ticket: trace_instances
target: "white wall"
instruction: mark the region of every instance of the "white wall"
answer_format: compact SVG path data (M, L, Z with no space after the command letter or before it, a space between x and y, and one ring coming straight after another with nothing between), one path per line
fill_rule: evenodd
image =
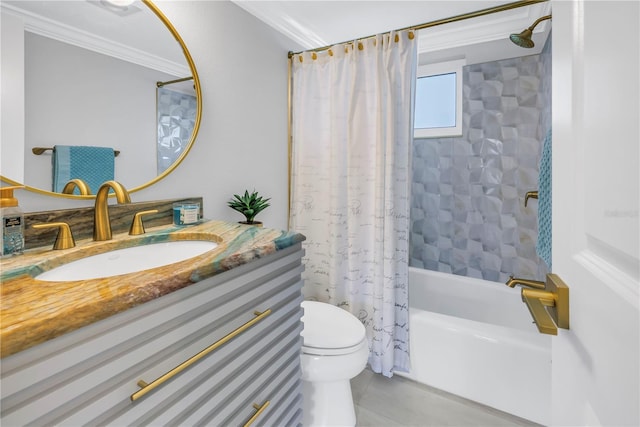
M23 24L22 19L2 13L0 26L1 34L0 62L1 66L0 74L1 78L0 131L0 174L19 179L24 176L24 153L22 148L24 137L24 40Z
M157 1L158 5L179 32L193 57L201 81L203 102L202 122L197 140L189 155L175 171L162 181L148 188L132 194L133 202L189 196L203 196L205 216L209 218L237 221L244 219L225 205L233 194L254 189L271 198L272 206L258 216L267 227L287 228L288 187L287 176L288 155L287 140L287 51L301 49L298 45L228 1ZM16 194L23 209L28 212L88 205L90 202L51 197L22 191Z
M52 190L51 151L38 156L32 154L32 147L52 147L56 145L83 145L109 147L121 152L115 160L115 178L127 188L134 188L157 177L156 144L156 82L178 78L145 67L35 34L26 32L25 37L25 139L24 163L27 173L24 183L37 188Z

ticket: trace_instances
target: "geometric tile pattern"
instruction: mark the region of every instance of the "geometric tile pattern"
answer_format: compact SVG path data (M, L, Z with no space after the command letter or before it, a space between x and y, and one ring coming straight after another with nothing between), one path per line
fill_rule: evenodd
M524 208L524 193L538 188L538 170L542 143L550 122L550 48L541 54L466 66L463 70L463 136L458 137L415 139L413 148L411 204L410 266L501 282L505 282L509 276L545 280L546 267L536 254L537 228L537 201L531 199Z
M197 101L195 95L185 93L168 89L160 86L157 91L157 175L161 174L168 168L186 151L192 135L195 124L195 118L197 110Z

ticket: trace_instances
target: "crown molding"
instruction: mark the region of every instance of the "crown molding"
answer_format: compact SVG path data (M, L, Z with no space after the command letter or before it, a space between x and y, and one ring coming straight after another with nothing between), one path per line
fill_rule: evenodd
M418 48L418 54L437 54L433 57L444 58L475 57L477 61L500 59L511 56L522 56L524 51L520 48L515 49L508 40L509 33L519 32L528 27L539 17L549 14L551 9L551 2L545 2L484 16L420 30ZM322 17L310 19L302 15L296 17L296 12L287 9L285 1L256 1L230 0L235 4L300 45L305 49L312 49L332 44L325 39L330 38L327 32L332 26L328 23L321 22ZM536 43L544 45L544 38L549 31L550 26L549 21L544 21L535 28L534 36ZM337 13L349 15L352 7L336 2L335 7ZM529 50L527 54L536 54L544 46L536 46L534 50ZM479 54L472 52L466 55L465 51L477 50L483 51ZM380 32L392 30L392 28L381 28ZM482 9L482 3L478 2L478 9ZM380 22L384 23L385 17L380 17ZM406 13L410 14L414 12L409 8ZM355 2L353 7L361 7ZM371 35L362 33L362 37ZM416 26L424 22L416 22Z
M236 0L229 0L234 4L289 38L305 49L312 49L330 44L312 29L305 25L287 11L280 2L271 2L266 6L260 2Z
M536 19L550 13L551 4L547 2L484 16L480 19L473 19L420 30L419 38L419 54L424 53L451 49L484 43L489 43L508 39L509 34L521 31L533 24ZM534 34L544 33L548 28L549 21L543 21L534 29Z
M1 8L2 13L7 13L22 19L25 31L26 31L99 53L175 76L182 76L191 75L191 71L187 65L174 62L146 52L70 26L48 18L2 3Z

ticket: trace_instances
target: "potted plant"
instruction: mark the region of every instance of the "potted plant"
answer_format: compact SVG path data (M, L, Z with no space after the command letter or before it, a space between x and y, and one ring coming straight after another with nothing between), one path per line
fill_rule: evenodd
M235 194L233 198L228 202L228 206L244 215L247 221L241 221L242 224L257 225L262 225L262 222L254 220L255 216L260 212L270 206L268 202L270 198L265 199L259 195L255 189L250 195L246 189L245 192L242 196Z

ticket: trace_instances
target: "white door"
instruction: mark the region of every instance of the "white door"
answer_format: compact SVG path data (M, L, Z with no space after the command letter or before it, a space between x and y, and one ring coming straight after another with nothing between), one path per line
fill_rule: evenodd
M640 6L638 1L591 1L553 1L553 77L553 272L559 275L570 288L570 330L559 330L558 336L552 338L552 425L603 425L607 426L640 425L639 280L639 151L640 45L638 33Z

